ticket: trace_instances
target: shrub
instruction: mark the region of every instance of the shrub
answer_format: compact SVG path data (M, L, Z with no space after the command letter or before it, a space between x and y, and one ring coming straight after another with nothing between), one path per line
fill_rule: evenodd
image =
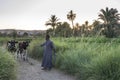
M88 64L91 60L92 57L93 59L96 55L96 53L94 53L95 49L92 49L92 45L91 47L88 46L90 46L90 43L85 44L87 43L80 43L80 46L78 43L78 45L75 49L73 46L69 49L65 51L64 50L64 54L58 54L57 57L58 55L56 63L57 67L59 66L59 68L71 74L75 74L73 75L78 74L79 74L79 70L81 70L81 68L84 64ZM90 48L86 48L88 47Z
M15 80L16 78L16 63L12 56L7 52L0 48L0 80Z
M100 55L92 60L91 60L90 64L86 64L85 63L84 68L82 68L79 75L80 79L81 80L120 80L120 58L119 49L120 47L116 48L118 49L112 49L108 51L105 52L108 52L103 55Z
M38 40L40 39L36 40L33 40L30 44L29 48L28 49L28 55L33 58L36 59L41 60L43 53L43 49L40 45L42 44L43 40Z

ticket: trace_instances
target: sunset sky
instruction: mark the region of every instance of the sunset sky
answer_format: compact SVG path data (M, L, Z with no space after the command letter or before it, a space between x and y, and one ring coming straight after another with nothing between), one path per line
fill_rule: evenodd
M113 8L117 8L120 14L120 0L0 0L0 29L17 29L34 30L44 30L48 28L44 25L47 20L48 22L48 18L50 18L50 16L55 14L60 20L61 21L66 21L70 23L66 16L69 11L72 10L73 10L74 13L76 13L76 18L74 23L78 22L79 24L83 24L87 19L90 23L91 22L98 18L98 14L100 13L100 9L105 9L106 7Z

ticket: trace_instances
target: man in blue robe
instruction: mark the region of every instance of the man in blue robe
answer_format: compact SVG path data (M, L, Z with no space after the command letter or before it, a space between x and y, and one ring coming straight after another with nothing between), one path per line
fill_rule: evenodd
M45 40L46 38L46 42L45 42L40 46L44 47L44 51L43 55L42 64L41 66L43 67L42 70L47 70L45 69L51 70L51 69L53 66L52 62L52 58L53 50L55 55L55 48L53 43L50 39L50 36L48 35L47 34Z

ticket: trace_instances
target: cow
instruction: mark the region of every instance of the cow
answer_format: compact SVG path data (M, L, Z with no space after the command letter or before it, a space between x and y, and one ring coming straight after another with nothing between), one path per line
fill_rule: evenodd
M20 56L24 61L27 60L27 47L29 46L29 42L27 41L22 41L18 43L17 58Z
M7 48L9 52L14 53L16 52L17 48L16 47L16 43L19 43L17 41L13 40L9 41L7 43Z

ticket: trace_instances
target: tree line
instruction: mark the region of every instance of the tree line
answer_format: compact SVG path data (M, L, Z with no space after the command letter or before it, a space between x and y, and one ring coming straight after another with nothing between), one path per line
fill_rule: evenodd
M120 36L120 21L119 23L120 17L118 11L116 8L110 8L106 7L105 9L101 9L99 15L98 14L98 19L94 20L94 22L93 23L89 25L89 22L88 21L84 21L86 22L80 25L79 23L75 23L74 25L74 21L76 17L76 13L73 12L73 10L69 10L71 11L66 15L66 18L70 21L71 21L72 26L69 26L71 25L67 22L59 22L60 19L55 15L51 15L51 16L48 21L47 20L45 24L46 26L50 25L51 27L51 28L47 30L47 33L52 35L55 36L69 37L74 36L74 37L81 36L104 36L109 38L118 37Z

